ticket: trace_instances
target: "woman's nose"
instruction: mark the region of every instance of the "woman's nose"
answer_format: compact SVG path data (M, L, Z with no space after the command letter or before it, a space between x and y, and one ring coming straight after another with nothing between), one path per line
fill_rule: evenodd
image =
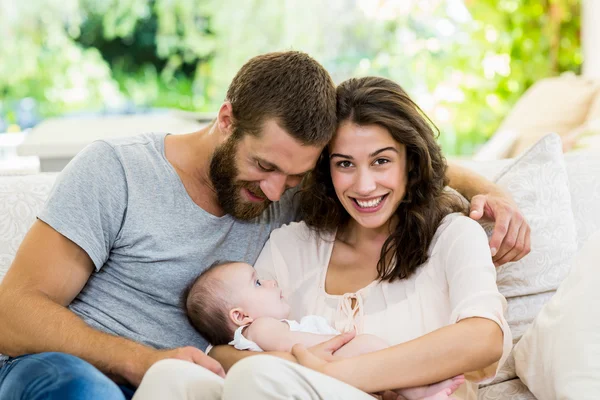
M357 178L355 184L355 189L356 193L361 195L365 195L365 196L370 194L375 190L377 186L374 177L371 172L367 170L365 171L358 171Z

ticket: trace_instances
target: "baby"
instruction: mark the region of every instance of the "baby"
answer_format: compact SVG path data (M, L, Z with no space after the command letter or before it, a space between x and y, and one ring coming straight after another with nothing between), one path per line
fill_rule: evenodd
M290 312L290 307L283 297L282 292L275 281L259 279L252 265L240 262L222 262L214 264L197 277L186 293L185 302L187 314L193 326L213 345L229 344L240 350L267 351L281 351L290 352L292 347L299 343L310 347L328 340L339 334L322 316L305 316L300 322L287 320ZM397 393L409 400L416 399L447 399L465 380L460 376L429 386L397 390ZM380 350L389 346L386 342L374 335L358 335L333 355L340 357L351 357Z

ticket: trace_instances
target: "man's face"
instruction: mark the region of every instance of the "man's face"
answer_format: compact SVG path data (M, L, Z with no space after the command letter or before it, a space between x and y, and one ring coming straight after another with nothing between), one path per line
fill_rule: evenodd
M262 133L257 136L235 132L215 150L211 160L210 177L220 204L224 211L236 218L246 220L258 217L274 201L278 201L286 189L294 187L300 183L302 179L314 166L323 147L303 146L278 125L274 120L269 120L264 123Z

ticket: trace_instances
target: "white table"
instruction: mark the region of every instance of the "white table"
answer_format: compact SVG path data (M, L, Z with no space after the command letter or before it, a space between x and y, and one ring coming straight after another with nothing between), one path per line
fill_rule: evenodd
M39 160L36 156L24 157L19 157L17 154L17 147L22 144L26 136L27 132L16 132L12 133L0 133L0 176L5 175L21 175L34 174L39 172Z
M158 114L114 115L87 117L53 118L45 120L34 128L27 134L23 143L18 146L17 150L18 156L39 156L40 172L59 172L82 149L95 140L125 137L151 132L166 132L176 134L193 132L201 128L210 122L215 115L211 113L190 113L176 111Z

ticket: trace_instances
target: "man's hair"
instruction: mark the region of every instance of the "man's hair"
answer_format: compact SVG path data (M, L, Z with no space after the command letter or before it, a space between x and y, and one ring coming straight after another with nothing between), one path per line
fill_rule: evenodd
M220 268L234 262L230 261L217 261L199 275L189 287L184 294L185 307L187 315L191 323L198 332L208 341L213 345L218 345L227 344L233 339L234 331L231 326L228 316L231 307L229 299L231 294L222 281L215 277L215 272Z
M238 72L228 88L226 99L232 106L234 131L239 136L248 133L258 135L267 119L275 118L280 127L303 145L324 146L329 142L336 128L336 93L334 84L328 72L315 60L305 53L293 51L264 54L251 58Z

